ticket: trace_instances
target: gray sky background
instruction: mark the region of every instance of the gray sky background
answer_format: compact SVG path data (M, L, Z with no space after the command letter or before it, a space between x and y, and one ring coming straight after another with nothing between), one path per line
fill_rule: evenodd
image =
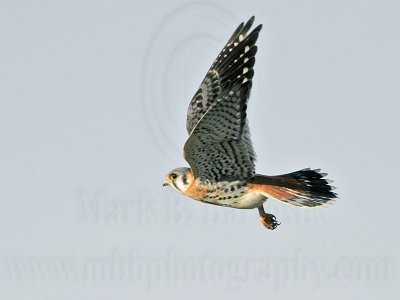
M398 299L400 246L398 215L400 199L397 190L400 162L399 153L400 1L226 1L204 2L177 1L0 1L0 250L0 299L256 299ZM160 186L168 170L187 165L182 156L182 148L186 138L185 125L187 105L210 65L237 25L252 15L264 25L258 44L256 71L249 112L253 141L258 155L257 172L267 174L281 174L307 167L321 167L335 182L340 198L334 206L322 210L301 209L270 201L265 206L283 224L272 232L260 226L257 211L222 208L198 203Z

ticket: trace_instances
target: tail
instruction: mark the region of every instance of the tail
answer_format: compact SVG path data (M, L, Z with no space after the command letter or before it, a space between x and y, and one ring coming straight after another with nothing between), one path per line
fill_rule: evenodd
M251 182L252 188L256 189L258 192L269 198L273 198L295 206L304 207L318 207L330 204L337 198L337 194L333 192L334 187L329 184L333 181L323 178L328 174L320 172L320 169L310 170L312 169L304 169L299 171L278 176L274 176L256 175Z

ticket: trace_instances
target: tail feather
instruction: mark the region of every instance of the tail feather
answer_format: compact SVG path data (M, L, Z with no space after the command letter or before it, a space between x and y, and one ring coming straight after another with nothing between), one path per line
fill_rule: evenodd
M253 187L266 197L276 199L292 205L303 207L315 207L324 206L333 202L337 198L337 194L332 191L336 188L330 185L333 181L323 178L328 174L320 172L320 169L316 169L312 170L307 168L302 170L287 174L275 176L256 175L252 182Z

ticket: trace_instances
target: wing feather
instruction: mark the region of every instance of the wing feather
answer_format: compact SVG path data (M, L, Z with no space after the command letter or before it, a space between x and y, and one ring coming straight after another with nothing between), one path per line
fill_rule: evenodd
M255 175L254 164L256 157L252 144L246 113L247 104L254 74L255 56L257 52L256 44L262 25L257 26L248 34L254 20L253 16L246 24L241 23L213 63L211 67L191 102L188 109L187 122L187 130L190 135L184 147L184 154L194 173L196 178L202 178L203 180L216 181L226 177L240 179L250 178Z
M195 177L212 182L216 182L222 179L228 178L235 179L247 179L255 176L255 168L254 163L250 157L243 134L246 123L246 115L247 101L251 87L251 80L244 83L237 83L229 88L225 87L224 91L203 116L195 128L185 144L184 149L185 158L191 167Z
M255 44L258 34L261 29L261 25L257 26L247 37L247 33L254 21L254 16L244 25L240 24L217 57L210 68L197 91L191 101L188 108L186 127L189 135L202 116L216 99L221 92L221 87L225 85L228 81L234 81L247 68L248 72L245 77L250 81L255 73L252 72L255 60L254 57L257 51Z

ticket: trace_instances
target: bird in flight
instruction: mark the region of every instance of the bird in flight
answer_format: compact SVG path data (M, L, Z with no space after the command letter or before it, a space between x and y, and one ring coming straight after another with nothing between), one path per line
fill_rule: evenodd
M184 146L184 158L189 164L191 168L183 167L172 170L165 178L164 186L171 186L177 191L193 199L210 204L240 209L258 209L261 222L267 229L275 229L279 224L274 215L265 212L263 205L267 199L275 199L299 207L320 207L332 202L338 196L332 191L331 180L323 178L328 174L321 173L319 169L304 169L294 172L277 176L271 176L256 174L255 169L256 156L251 140L246 111L254 73L255 56L257 51L256 43L262 26L261 24L250 31L254 20L254 16L245 23L241 23L230 38L212 65L190 103L187 114L186 128L189 136Z

